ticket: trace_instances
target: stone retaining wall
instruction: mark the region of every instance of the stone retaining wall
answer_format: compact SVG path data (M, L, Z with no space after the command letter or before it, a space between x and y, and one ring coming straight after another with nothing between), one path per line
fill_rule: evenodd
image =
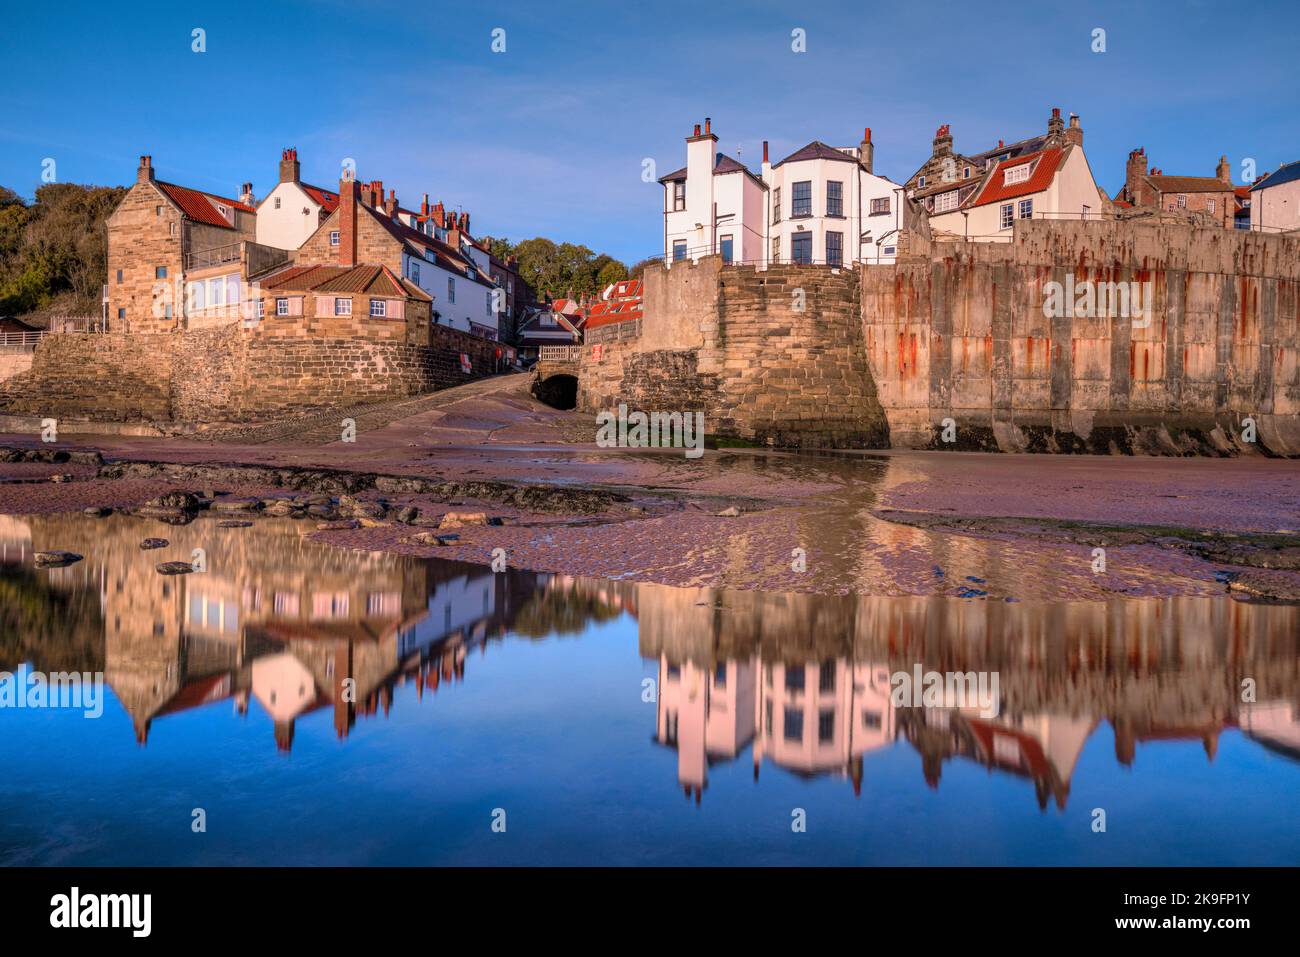
M444 327L431 329L429 346L348 338L275 337L237 326L185 333L133 334L64 334L46 337L36 349L30 369L0 383L0 412L116 422L141 421L193 423L258 421L281 415L417 395L473 380L495 372L497 344ZM460 354L470 357L471 372L462 371Z
M855 272L819 267L775 267L762 271L743 266L722 266L719 257L707 257L697 264L653 265L647 270L643 334L639 339L584 347L579 374L579 408L592 413L626 403L631 411L704 412L706 433L772 445L814 447L880 447L888 444L887 426L870 377L858 309L858 286Z

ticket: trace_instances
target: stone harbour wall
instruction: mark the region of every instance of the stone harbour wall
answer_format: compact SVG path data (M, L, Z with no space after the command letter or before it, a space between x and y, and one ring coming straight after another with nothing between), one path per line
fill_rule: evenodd
M1171 454L1300 453L1300 239L1224 229L1100 222L1016 221L1014 242L1003 244L954 242L914 243L912 257L893 267L866 266L861 272L862 317L872 372L896 446L1017 451ZM1045 309L1051 283L1078 290L1085 284L1138 283L1150 309L1144 315L1112 316L1100 310ZM1242 439L1247 417L1256 423L1257 442ZM954 427L945 442L944 419Z
M855 272L824 267L775 267L762 271L742 266L722 266L719 257L708 257L696 264L680 263L667 270L658 264L647 269L644 331L638 340L585 346L579 368L578 408L594 413L626 403L630 410L673 412L703 411L706 433L769 445L803 447L880 447L888 444L887 424L870 376L858 309L858 284Z
M0 413L59 417L107 422L211 423L260 421L282 415L418 395L479 378L495 372L497 344L447 328L431 329L429 346L358 338L316 338L269 335L235 326L194 332L146 334L63 334L45 337L35 351L31 368L0 383ZM462 371L461 354L469 356L471 372Z

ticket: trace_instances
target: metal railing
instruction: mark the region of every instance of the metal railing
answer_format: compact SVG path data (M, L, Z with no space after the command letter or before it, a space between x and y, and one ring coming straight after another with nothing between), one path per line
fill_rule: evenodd
M642 320L638 318L604 325L585 330L584 337L587 344L623 341L629 339L638 338L642 332Z
M184 267L186 271L201 269L241 261L243 243L234 243L189 253L185 255Z
M539 348L539 360L544 361L576 361L580 357L582 347L577 345L566 345L562 346L544 345Z
M37 345L48 333L43 330L12 333L0 333L0 351L18 352L33 351Z

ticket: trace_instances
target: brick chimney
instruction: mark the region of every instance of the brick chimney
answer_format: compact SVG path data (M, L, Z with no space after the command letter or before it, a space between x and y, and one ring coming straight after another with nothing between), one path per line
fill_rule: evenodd
M936 130L936 134L932 144L933 148L932 157L944 157L952 154L952 149L953 139L950 130L949 124L943 124Z
M1059 108L1053 108L1048 122L1047 131L1049 137L1059 138L1063 137L1065 126Z
M429 198L427 193L424 193L423 196L421 208L421 215L427 217L429 214Z
M397 214L398 204L394 189L390 188L388 198L384 203L384 210L391 219Z
M874 151L874 147L872 143L871 128L867 126L864 130L863 138L859 145L859 160L864 170L868 173L873 173Z
M353 175L346 172L339 185L339 261L341 265L351 266L356 264L357 246L357 227L359 192L358 185Z
M287 148L282 151L282 156L279 166L279 182L283 183L288 182L296 183L300 181L300 166L296 148Z
M467 235L471 235L470 226L470 215L467 211L462 214L462 219L461 228Z
M142 155L140 158L140 164L137 173L137 182L142 183L149 182L153 182L155 178L150 155Z
M1231 186L1231 168L1225 155L1221 155L1219 162L1216 168L1216 178L1227 185Z
M255 206L255 198L253 192L251 183L247 182L242 184L239 198L240 202L250 206Z
M1136 202L1135 198L1144 185L1140 182L1148 174L1148 160L1143 147L1130 151L1126 166L1126 174L1125 189L1130 201Z
M1083 132L1078 114L1070 113L1069 122L1064 135L1067 141L1081 148L1083 144Z

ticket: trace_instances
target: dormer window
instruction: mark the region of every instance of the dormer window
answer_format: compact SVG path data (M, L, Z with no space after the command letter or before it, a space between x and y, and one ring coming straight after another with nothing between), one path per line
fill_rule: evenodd
M919 176L917 184L918 188L924 188L926 181L925 176Z
M227 215L228 211L227 207L221 204L217 204L217 209L224 218Z
M939 213L956 209L958 205L958 190L950 190L946 192L938 194L934 197L934 212Z
M1008 169L1004 170L1004 185L1011 185L1021 183L1028 181L1033 163L1024 163Z

